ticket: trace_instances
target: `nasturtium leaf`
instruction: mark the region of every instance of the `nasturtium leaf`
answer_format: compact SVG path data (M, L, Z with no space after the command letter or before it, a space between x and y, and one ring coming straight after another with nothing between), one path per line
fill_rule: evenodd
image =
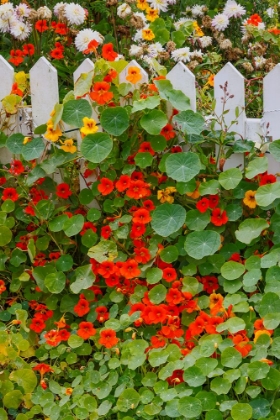
M141 153L137 153L135 157L135 161L136 165L140 167L141 168L145 168L152 165L153 160L153 156L148 152L139 152Z
M0 228L0 246L4 246L8 244L12 239L12 235L13 236L11 231L8 227L1 225Z
M262 379L266 377L270 369L269 365L260 361L253 361L255 362L251 362L248 366L248 374L249 378L253 381L256 381Z
M176 232L182 227L185 221L186 215L186 211L181 205L165 203L158 206L153 212L151 225L155 232L160 236L167 237Z
M148 283L151 284L155 284L159 282L162 278L162 274L163 274L162 270L156 267L154 268L149 268L146 272L146 278Z
M237 168L232 168L220 173L219 178L219 182L224 189L229 190L234 189L240 182L242 178L242 172Z
M93 201L94 197L92 190L87 188L85 188L81 190L79 194L79 200L82 205L87 205Z
M187 182L194 178L200 171L201 167L200 161L198 155L194 153L190 152L182 152L180 153L170 154L167 158L165 162L166 172L168 176L175 180L179 182Z
M203 131L205 122L203 117L202 115L191 110L186 110L188 111L183 111L173 117L173 123L177 125L180 130L185 134L190 135L195 134L193 135L198 135Z
M223 277L227 280L234 280L239 278L245 272L245 268L243 264L233 261L229 261L225 263L224 263L222 267L221 268L221 273Z
M160 259L165 262L167 263L171 263L177 260L179 253L178 254L178 249L177 247L173 245L169 245L160 252Z
M221 242L220 235L214 231L207 230L200 232L193 232L188 235L186 239L184 247L189 256L197 260L201 259L206 256L212 255L220 248Z
M239 226L238 230L235 231L236 238L241 242L246 244L250 244L252 241L260 236L261 232L269 226L268 222L264 219L260 218L256 218L254 219L247 219L242 222Z
M111 108L109 107L102 112L101 116L100 121L102 128L110 134L115 136L119 136L128 128L129 124L129 117L127 112L125 108L121 107L113 107Z
M40 158L45 148L45 144L41 138L33 138L32 141L23 146L22 153L23 158L28 161L29 161Z
M167 146L167 142L165 138L163 136L159 135L157 136L153 136L149 137L149 141L153 150L156 152L160 152L164 150Z
M205 357L200 357L195 363L195 364L201 371L205 375L207 375L214 371L218 364L218 362L217 360Z
M277 293L269 292L263 295L261 302L260 302L258 307L258 311L261 317L263 317L267 314L272 313L280 313L280 299Z
M73 259L71 255L67 254L68 255L61 255L56 261L56 267L58 271L64 271L62 272L68 271L72 268L73 264Z
M54 272L56 273L51 273L47 275L44 282L46 286L50 293L58 294L62 292L65 286L66 281L66 277L64 273L62 272Z
M161 284L159 284L155 286L149 291L148 296L150 300L153 304L158 304L162 302L165 298L167 293L167 290L165 286Z
M231 204L229 204L225 209L229 221L235 221L239 219L242 215L243 213L243 209L241 205Z
M261 380L261 385L267 390L273 391L277 389L278 389L280 381L280 373L277 369L270 367L270 369L266 377Z
M58 232L62 230L63 230L63 228L65 221L69 219L67 215L65 214L61 214L63 215L60 215L51 220L50 219L49 226L50 231L54 232Z
M155 80L154 83L158 89L160 96L164 99L170 102L173 107L180 111L184 111L189 110L191 109L190 102L190 100L182 91L174 89L170 81L166 79L162 80Z
M218 377L217 377L212 380L210 385L210 389L218 395L227 394L229 391L231 387L231 384L229 380Z
M256 193L255 198L258 205L261 206L266 207L273 203L277 198L280 198L280 183L276 181L276 183L269 184L259 187Z
M190 419L199 417L202 411L202 406L201 401L197 398L189 396L185 396L180 399L178 405L178 410L180 414L186 418Z
M79 215L75 215L69 219L68 219L64 222L63 229L66 235L66 236L70 237L75 235L79 233L82 229L84 224L84 218L82 215L78 214Z
M93 76L94 74L94 70L92 70L87 73L82 73L79 77L74 84L74 93L75 97L81 97L88 93L90 90L92 83Z
M184 381L191 387L196 387L200 386L205 383L206 379L206 377L202 371L197 366L193 366L188 368L184 371L183 377Z
M216 180L208 180L210 181L202 182L199 186L198 191L200 192L201 196L210 194L213 195L217 194L219 191L220 187L220 183Z
M4 212L9 213L14 211L15 207L15 202L12 200L8 199L4 201L1 206L1 210Z
M1 101L3 107L7 114L16 114L18 110L18 106L21 102L22 101L22 97L18 95L14 94L10 94L10 95L5 96Z
M270 405L269 401L263 398L256 398L258 399L251 400L249 403L253 410L252 418L255 419L267 418L269 413L270 413Z
M25 262L27 258L26 253L24 253L21 249L17 248L15 248L12 253L11 255L10 262L14 267L19 267L21 263Z
M3 404L6 408L11 409L18 409L18 408L22 402L23 398L23 395L21 391L19 390L13 390L11 391L6 393L3 397Z
M75 273L75 280L70 286L71 291L76 294L81 292L81 290L86 289L88 289L93 283L95 279L95 276L93 272L90 264L89 264L77 268L74 273Z
M105 240L100 242L99 243L88 250L88 257L93 258L100 263L107 260L112 261L118 256L118 253L116 244L112 241L109 241Z
M269 151L275 159L276 161L280 162L280 140L275 140L269 144Z
M257 157L250 161L247 168L246 169L246 176L248 179L252 179L253 178L257 175L261 174L267 171L268 169L268 160L266 156L262 157Z
M119 411L124 412L126 412L137 407L140 401L140 396L138 392L132 388L127 388L122 392L117 401L116 405Z
M26 393L32 393L35 388L37 384L37 379L36 375L32 369L22 368L24 369L19 369L14 371L10 374L9 379L15 382L21 387L23 388Z
M84 137L81 146L81 152L84 158L94 163L100 163L107 158L111 151L113 147L113 142L109 135L106 133L99 132L101 133L90 134Z
M77 335L72 334L69 338L68 341L68 345L73 349L75 349L83 345L84 341L85 340L81 337Z
M205 420L223 420L223 416L221 412L215 409L213 409L207 412L206 413Z
M92 114L92 108L88 101L84 99L80 99L76 100L70 100L64 104L64 107L62 115L62 119L65 123L79 128L83 126L83 118L86 117L91 118Z
M186 217L186 224L188 229L196 231L203 231L205 228L210 222L210 215L209 211L202 213L197 210L198 209L188 210Z
M245 329L245 324L244 320L238 317L232 317L234 318L229 318L226 322L219 324L216 329L218 333L219 332L222 332L226 330L227 330L232 334L234 334L240 331Z
M159 110L152 110L146 114L141 118L140 123L141 127L150 134L154 135L158 135L161 131L164 126L168 123L168 120L164 112Z
M238 403L234 405L231 410L231 415L233 419L234 420L250 420L248 419L252 418L253 410L251 406L247 403Z
M195 396L201 401L202 407L202 411L209 411L215 408L216 406L217 399L215 394L213 392L207 391L201 391Z
M48 220L52 215L55 208L53 202L44 199L44 200L39 201L35 208L35 213L38 218Z
M13 153L14 154L21 154L23 147L24 135L19 133L15 133L17 134L12 134L7 140L6 145L9 151Z
M280 313L269 313L271 314L266 314L263 318L263 323L266 329L276 329L280 323Z
M146 109L153 109L157 107L160 103L160 99L161 100L159 96L148 96L148 97L144 99L140 99L136 101L133 101L133 107L131 112L133 113Z
M224 366L231 368L235 368L240 365L240 364L242 361L242 357L240 353L236 349L232 347L228 347L222 351L221 358L221 364Z

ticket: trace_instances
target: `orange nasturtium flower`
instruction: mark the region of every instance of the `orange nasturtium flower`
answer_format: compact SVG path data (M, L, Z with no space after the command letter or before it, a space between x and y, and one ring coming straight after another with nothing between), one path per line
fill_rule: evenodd
M214 79L215 75L213 74L211 74L208 79L207 84L211 86L212 88L214 85Z
M68 152L72 154L76 152L77 148L76 147L73 143L73 139L66 139L61 147L62 150L66 152Z
M146 10L146 19L149 21L154 22L159 16L159 11L156 9L155 9L148 7Z
M83 118L83 122L84 126L80 129L80 131L83 137L89 134L93 134L97 132L98 131L98 127L95 120L87 117L85 117Z
M96 82L93 87L93 89L90 93L90 96L92 100L96 102L100 105L103 105L109 102L110 102L113 97L113 93L109 91L110 87L109 83L102 81L104 82Z
M200 197L199 186L200 186L200 182L198 181L196 181L196 189L192 192L190 192L186 193L187 196L193 198L191 199L196 199Z
M57 127L55 130L53 125L51 121L51 119L47 124L47 130L44 136L46 139L51 141L54 142L58 141L59 137L62 136L62 133L59 127L57 125Z
M147 28L142 30L142 38L147 41L150 41L154 39L155 38L155 34L154 33L151 29Z
M243 203L248 207L252 209L256 208L257 205L255 197L256 191L248 190L247 192L246 190L245 196L243 200Z
M223 296L220 294L212 293L210 296L210 303L209 308L210 306L210 311L211 315L216 315L220 312L224 310L223 305Z
M130 67L128 70L128 74L125 79L132 83L135 84L141 80L142 79L142 75L140 70L139 68L135 66L136 67Z
M149 8L149 5L146 0L137 0L137 4L136 5L138 9L143 10L147 10L145 9Z

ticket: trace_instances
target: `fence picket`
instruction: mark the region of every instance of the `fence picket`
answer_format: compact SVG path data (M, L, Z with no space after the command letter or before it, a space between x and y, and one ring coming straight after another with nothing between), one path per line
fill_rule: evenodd
M191 109L196 112L196 97L195 78L194 74L189 70L185 64L178 62L174 67L167 75L166 77L173 85L174 89L182 91L190 99Z
M280 64L277 64L272 71L271 71L264 77L263 82L263 113L262 126L264 131L264 135L272 136L272 140L280 139L280 123L279 125L280 117Z

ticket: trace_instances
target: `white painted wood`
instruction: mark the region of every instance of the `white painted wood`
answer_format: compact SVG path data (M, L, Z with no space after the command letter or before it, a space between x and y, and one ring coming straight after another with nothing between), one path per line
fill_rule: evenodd
M280 64L277 64L272 71L271 71L264 77L263 82L263 125L264 135L269 134L267 135L272 136L272 140L276 140L280 139Z
M245 134L245 121L246 117L244 109L245 107L245 93L244 78L241 74L231 63L227 63L215 76L214 92L216 103L215 112L219 118L222 114L224 109L229 111L224 117L225 124L229 129L229 131L236 131L239 135L235 137L240 139L240 135L244 138ZM241 113L238 119L238 122L234 124L231 122L236 120L235 113L236 106ZM224 87L227 81L227 95L220 86ZM225 108L223 104L224 98L228 98ZM220 129L218 125L215 128Z
M0 100L1 100L6 96L10 94L14 80L14 70L12 66L1 56L0 57L0 73L1 77L0 90Z
M76 82L82 73L88 73L93 70L94 70L94 63L88 58L87 57L75 71L73 74L74 83Z
M263 134L261 126L261 119L246 118L245 123L245 137L248 141L249 140L259 143Z
M55 104L59 101L58 80L57 71L45 57L41 57L34 66L30 69L30 78L31 100L32 106L33 120L34 126L45 124L50 118L50 114L53 109Z
M138 67L141 73L142 77L142 79L138 82L136 84L132 84L132 89L130 90L134 91L137 87L138 89L140 85L144 83L148 83L149 79L147 72L134 60L132 60L122 71L119 75L119 82L122 83L131 83L125 78L127 77L129 68L134 67Z
M178 62L169 73L168 73L166 77L173 85L174 89L182 91L190 100L191 108L194 111L196 111L196 97L195 78L194 74L190 71L184 63Z

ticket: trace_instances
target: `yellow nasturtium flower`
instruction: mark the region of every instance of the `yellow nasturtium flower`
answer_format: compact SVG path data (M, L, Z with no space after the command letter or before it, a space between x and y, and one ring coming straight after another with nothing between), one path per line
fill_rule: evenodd
M46 139L51 141L54 142L58 141L59 137L63 134L58 126L57 127L55 130L54 127L50 119L47 124L47 130L44 136Z
M146 19L151 22L154 22L159 16L159 11L157 9L153 9L149 7L149 8L146 9Z
M137 4L136 5L138 9L143 10L147 10L145 9L149 8L149 5L146 0L137 0Z
M193 23L193 27L195 31L195 36L200 37L204 36L204 33L200 27L195 20Z
M77 148L76 147L73 143L73 139L66 139L61 147L62 150L66 152L72 153L72 154L76 152Z
M245 196L243 200L243 203L248 207L252 209L256 208L257 205L255 197L256 191L249 190L245 192Z
M155 34L154 33L151 29L147 28L142 30L142 38L147 41L150 41L154 39L155 38Z
M80 129L82 136L86 136L87 135L96 133L98 131L98 127L95 120L87 117L85 117L83 118L83 122L84 126Z
M175 187L167 187L167 188L162 190L158 190L157 195L158 200L162 203L167 202L171 204L174 202L174 198L171 194L175 193L177 191Z

